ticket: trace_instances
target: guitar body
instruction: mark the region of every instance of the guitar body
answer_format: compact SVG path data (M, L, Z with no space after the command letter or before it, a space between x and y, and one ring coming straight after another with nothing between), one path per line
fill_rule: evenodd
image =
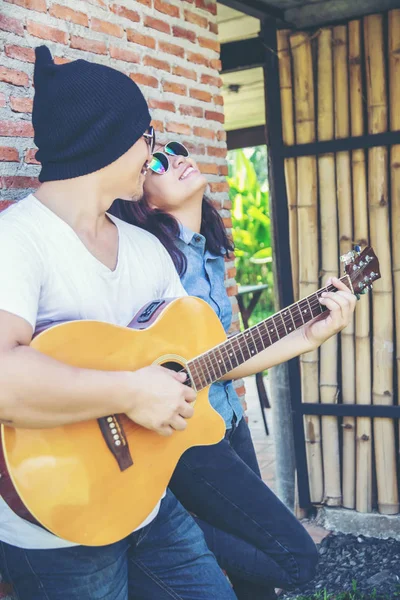
M194 416L189 420L186 430L165 438L138 425L123 415L119 416L134 464L122 471L106 443L97 420L49 429L24 429L1 426L2 458L0 484L0 493L12 509L21 516L36 521L49 531L69 541L89 546L106 545L117 541L128 535L146 519L161 498L181 455L191 446L215 444L223 438L225 431L224 421L208 402L208 388L204 388L197 396L194 406ZM96 321L76 321L55 326L42 333L32 341L31 346L41 352L63 362L77 367L101 370L135 370L152 364L177 363L184 368L186 362L227 339L218 318L208 304L194 297L184 297L165 303L145 326L134 321L132 327L148 327L142 330L120 327Z

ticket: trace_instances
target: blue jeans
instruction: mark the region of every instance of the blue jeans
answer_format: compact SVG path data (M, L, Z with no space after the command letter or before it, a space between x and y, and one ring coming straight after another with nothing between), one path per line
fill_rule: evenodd
M249 429L245 420L241 420L226 432L225 439L216 445L191 448L181 458L170 482L170 488L186 509L196 515L196 520L203 530L208 545L221 565L227 572L239 600L264 600L273 596L273 587L292 589L313 578L318 557L315 545L303 526L262 481Z
M108 546L98 547L79 546L65 549L47 550L25 550L1 542L0 569L5 579L12 583L19 600L129 600L212 600L234 600L236 596L206 544L202 533L191 516L186 512L169 490L161 505L160 512L152 523L119 542Z

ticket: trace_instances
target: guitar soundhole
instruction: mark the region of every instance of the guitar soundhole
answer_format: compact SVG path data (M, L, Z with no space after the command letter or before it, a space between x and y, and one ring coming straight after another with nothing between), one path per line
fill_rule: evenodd
M185 372L187 376L187 380L183 383L191 388L191 381L189 376L187 370L182 367L182 365L176 362L171 361L167 361L167 362L161 364L161 366L174 371L177 372Z

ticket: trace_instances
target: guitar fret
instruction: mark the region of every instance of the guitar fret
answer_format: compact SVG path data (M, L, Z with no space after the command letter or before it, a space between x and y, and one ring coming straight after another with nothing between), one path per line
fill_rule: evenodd
M254 336L252 336L255 344L256 350L259 352L265 349L266 346L265 346L262 334L261 333L259 328L260 324L259 324L254 327L255 331L258 335L259 338L259 343L255 340ZM259 349L259 347L259 344L260 342L261 346Z
M279 317L280 317L284 327L286 335L288 334L288 330L286 326L286 323L284 318L284 314L287 314L285 313L280 313L282 312L278 313Z
M231 368L235 368L239 365L239 361L237 359L235 351L231 341L229 340L228 339L227 346L229 343L230 347L230 352L228 348L229 360L232 365L232 359L237 363Z
M303 324L305 324L305 322L303 317L302 312L299 301L298 303L295 304L295 306L296 306Z
M286 311L285 311L284 315L288 313L289 313L289 315L293 324L293 328L291 327L289 327L289 332L291 332L296 329L296 324L294 319L292 315L291 309L290 308Z
M266 321L265 320L262 324L264 327L269 339L269 345L272 345L273 343L268 329L268 325Z
M242 334L238 334L240 335L234 337L231 342L232 347L233 345L233 343L236 342L236 348L235 355L237 355L237 350L239 350L242 356L243 362L244 362L247 360L244 355L240 341L239 337L240 338Z
M199 362L199 358L192 360L192 364L194 365L196 372L196 374L199 380L200 384L199 388L201 388L205 387L206 383L206 381L203 376L203 372L202 372L200 363ZM196 365L198 365L199 369L198 369ZM204 383L203 380L203 378L204 379Z
M245 342L248 353L248 357L249 359L252 354L252 353L248 344L248 338L249 336L252 338L251 330L247 330L243 335L243 338Z
M211 354L209 350L204 356L206 361L208 361L207 368L209 364L210 365L210 369L208 369L210 373L211 377L210 382L211 383L214 381L218 380L218 376L216 374L213 363L211 359Z
M278 317L280 318L284 328L285 332L282 336L279 336L279 338L284 337L287 333L287 331L285 323L280 313L277 313L273 318L274 320L278 318ZM279 334L280 328L281 326L278 320L278 336Z
M213 368L216 374L216 370L214 366L214 364L217 368L218 366L219 374L217 377L217 380L221 378L221 377L226 373L222 371L220 362L217 357L216 352L216 350L211 350L210 353L211 354L212 352L213 356Z
M204 355L200 357L199 356L199 361L201 370L205 383L206 386L209 385L210 373L209 373L207 365L204 359Z

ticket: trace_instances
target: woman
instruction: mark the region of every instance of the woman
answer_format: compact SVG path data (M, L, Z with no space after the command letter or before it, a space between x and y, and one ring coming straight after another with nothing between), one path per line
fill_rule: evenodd
M185 452L177 466L170 483L170 488L188 511L194 514L222 568L226 570L239 600L269 600L276 597L274 588L292 589L312 579L317 561L315 545L301 524L262 481L254 449L238 396L230 380L212 384L209 395L211 404L224 418L226 425L226 438L217 445L192 448ZM234 251L218 213L204 197L207 182L184 146L178 142L171 142L154 153L145 182L145 198L138 203L114 202L112 213L123 219L148 230L157 236L171 255L187 293L199 297L211 305L227 332L231 324L231 305L224 286L224 259ZM231 379L239 378L258 372L315 348L348 324L355 307L355 298L337 278L331 281L339 291L335 293L326 293L321 301L328 309L325 319L312 322L273 345L231 372Z

